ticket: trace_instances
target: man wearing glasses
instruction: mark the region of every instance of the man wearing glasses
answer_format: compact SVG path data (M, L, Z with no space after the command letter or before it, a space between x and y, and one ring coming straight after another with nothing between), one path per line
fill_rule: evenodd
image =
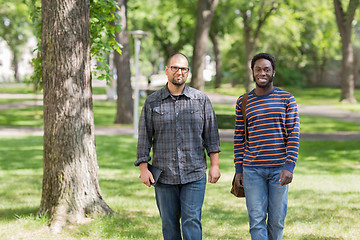
M140 169L141 182L150 187L155 181L154 177L148 169L148 163L151 159L150 155L151 147L153 151L152 165L163 171L155 185L155 196L162 222L163 239L202 239L201 210L203 204L206 184L206 171L207 167L205 149L210 159L210 167L207 182L216 183L220 177L219 162L219 135L214 110L208 97L203 93L185 84L189 71L187 56L177 52L169 58L165 70L168 80L167 85L149 96L146 100L140 116L136 166Z

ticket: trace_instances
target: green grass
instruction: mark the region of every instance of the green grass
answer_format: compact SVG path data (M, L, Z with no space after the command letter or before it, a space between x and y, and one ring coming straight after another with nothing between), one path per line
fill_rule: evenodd
M298 104L311 105L319 105L340 104L339 100L340 98L341 90L337 88L322 87L308 88L297 88L279 87L293 94ZM208 88L204 90L207 92L214 92L234 96L239 96L243 94L245 90L242 86L236 87L232 87L229 85L225 85L220 88L215 89L213 88ZM360 103L360 89L355 89L355 97Z
M31 85L17 84L9 84L12 86L8 86L8 84L0 84L0 93L19 94L35 94L34 89ZM94 87L92 88L93 94L106 94L106 88L104 87ZM17 86L18 85L20 86Z
M17 94L34 94L34 90L33 87L29 86L9 87L4 87L0 85L0 93L4 93Z
M129 136L96 136L96 145L99 167L99 179L104 199L118 213L114 216L92 220L90 224L68 228L63 232L55 236L50 236L47 227L48 217L35 215L40 204L42 177L42 157L43 141L42 137L30 137L0 137L0 239L161 239L161 224L155 201L153 189L145 187L138 179L139 171L133 165L136 154L136 140ZM317 142L311 141L301 141L299 159L289 193L289 207L285 225L284 239L306 240L333 239L357 239L360 234L360 186L360 156L359 141L334 142L328 141ZM231 143L222 142L220 156L222 177L216 185L208 183L203 211L203 221L204 239L249 239L247 213L244 199L237 199L229 193L233 172L233 147ZM328 118L301 115L301 132L311 132L360 131L358 124L332 120ZM314 89L286 89L294 94L299 104L338 104L340 90L328 88L316 88ZM34 119L34 108L24 109L0 110L0 126L42 126L42 107L39 108L39 119ZM103 101L94 103L95 126L113 126L116 109L116 103ZM233 128L234 114L234 107L226 105L214 105L219 124L226 128ZM241 88L224 88L212 91L238 96L245 91ZM5 91L15 93L33 93L27 88L12 88ZM338 108L359 112L358 105L345 105L339 104ZM104 94L104 88L94 89L95 94ZM360 90L355 90L356 98L360 100ZM0 93L4 90L0 86Z
M18 99L20 98L12 99L1 99L0 97L0 104L13 103L17 102L32 101L36 101L34 100L40 101L40 99L31 99L33 98L25 99Z
M340 109L354 112L360 113L360 104L342 104L344 105L340 105L336 108Z
M324 117L302 115L300 116L301 126L301 132L316 132L333 133L339 131L343 132L348 131L353 131L360 132L360 125L355 123L335 120ZM12 109L0 111L0 126L29 126L40 127L43 125L42 114L42 107L38 107L38 118L35 117L35 107L30 107L25 109ZM95 126L115 126L114 122L116 111L116 102L98 101L94 101L94 118ZM235 117L234 112L235 110L233 106L222 104L215 104L214 109L217 115L218 126L222 129L234 129L234 121ZM139 112L141 109L143 104L140 104Z
M299 88L279 87L292 93L295 97L298 104L317 105L340 104L339 101L341 92L340 88L321 87L309 88ZM234 96L238 96L242 95L245 91L244 86L239 86L233 87L228 84L223 84L222 87L215 89L211 86L207 86L205 90L207 92L214 92ZM30 94L34 93L32 86L7 87L6 84L2 86L0 83L0 93L13 93ZM93 87L93 94L106 94L106 87ZM355 97L360 103L360 89L355 89Z
M99 179L103 198L118 213L114 216L97 219L86 225L74 226L55 236L49 237L46 217L37 217L36 212L40 204L42 177L42 137L1 137L0 145L0 239L161 239L161 224L155 202L153 188L148 188L139 181L137 168L133 166L136 153L136 140L129 136L96 136L99 168ZM356 239L360 233L360 204L359 199L360 189L358 184L360 180L360 150L358 141L346 142L336 142L326 141L322 142L304 141L300 145L299 159L289 193L289 206L285 226L284 239ZM220 153L222 177L217 184L208 184L203 209L203 225L204 239L249 239L247 213L244 199L237 199L229 193L233 172L233 162L232 143L221 142L222 152Z
M325 117L316 116L300 115L300 131L304 133L315 132L329 133L342 132L360 132L360 124L355 123L336 120L335 120Z

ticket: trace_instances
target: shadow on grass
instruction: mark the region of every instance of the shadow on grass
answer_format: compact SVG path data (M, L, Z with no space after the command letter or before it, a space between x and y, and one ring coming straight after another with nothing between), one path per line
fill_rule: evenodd
M315 229L319 229L319 231L315 233L307 234L308 230L304 230L304 234L298 239L344 239L343 236L349 235L352 229L354 229L358 223L358 217L360 214L359 201L358 203L359 192L353 191L344 192L339 190L331 191L325 189L321 191L311 190L312 189L301 190L291 189L289 193L289 204L288 213L286 219L286 225L298 230L299 226L311 226ZM336 229L342 229L342 234L340 235L336 233Z
M235 225L248 224L248 214L246 209L245 208L241 209L237 209L227 208L227 206L224 206L220 204L213 205L209 206L203 211L203 217L204 219L209 218L216 221L216 222L223 223L225 222L231 225ZM244 200L244 206L245 204L245 198Z
M360 173L360 168L358 167L360 156L359 141L346 141L342 142L324 141L300 141L300 151L295 172L305 174L324 173L333 174Z
M36 216L38 209L39 208L33 207L23 207L21 208L14 208L0 209L0 221L5 221L14 220L18 218L21 218L31 216Z
M37 118L35 117L36 113L35 107L29 107L22 109L13 109L1 110L0 113L0 125L3 126L13 126L18 127L22 126L33 127L39 127L43 126L42 106L38 106L38 114Z
M234 129L235 127L235 115L221 114L216 114L217 124L218 122L218 128L221 129Z
M89 224L80 226L74 233L75 237L82 237L86 236L90 237L96 235L102 239L113 239L117 238L124 239L161 239L161 224L159 216L148 216L146 212L141 210L133 211L129 210L121 209L122 210L110 216L109 216L96 220ZM94 232L96 234L91 234Z
M342 237L338 237L324 236L320 236L316 234L304 234L302 235L297 239L302 240L336 240L345 239Z
M143 206L142 201L155 201L153 189L147 189L139 180L139 171L133 164L136 158L136 140L128 136L96 136L100 186L105 200L111 198L114 203L119 201L138 202L131 205L125 204L117 209L119 215L94 221L90 226L80 227L75 234L79 236L90 236L92 232L99 228L103 238L132 238L155 239L161 238L161 222L156 209L149 210L150 206ZM42 137L13 137L0 139L0 159L1 181L10 181L2 184L1 190L4 194L0 197L1 201L9 203L0 212L0 221L12 220L18 216L31 216L37 213L33 203L30 207L23 207L27 200L37 203L41 195L41 177L42 159ZM331 191L324 190L320 192L310 189L300 190L293 188L290 192L289 197L294 200L287 216L287 224L294 226L302 224L306 226L322 223L331 226L345 222L343 226L350 228L352 224L358 224L357 218L360 214L358 202L359 193L354 191L342 192L338 189ZM359 141L335 142L326 141L320 142L313 142L301 141L299 158L295 173L304 176L314 175L314 181L323 174L328 175L349 174L356 175L360 174L360 169L355 167L359 162L360 156ZM222 143L220 157L220 168L224 177L228 178L228 182L220 182L207 188L206 201L204 205L203 218L208 227L215 229L219 226L223 226L224 231L239 230L232 226L247 225L247 213L243 204L238 209L238 200L231 196L229 192L233 170L233 143ZM323 233L308 235L304 233L301 239L337 239ZM209 236L218 236L214 230Z
M5 170L28 169L37 169L42 168L43 152L43 137L23 136L25 137L2 137L0 141L0 170Z

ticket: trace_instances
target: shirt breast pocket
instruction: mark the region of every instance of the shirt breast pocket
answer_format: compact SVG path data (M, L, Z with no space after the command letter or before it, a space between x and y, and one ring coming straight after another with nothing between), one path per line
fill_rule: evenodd
M190 124L194 126L202 126L204 117L201 106L197 105L194 105L189 108L187 108L183 109L182 114L181 113L184 123Z
M171 111L166 111L166 109L160 107L157 107L153 108L153 122L155 129L160 129L167 125L168 125L171 123L172 119L170 112Z

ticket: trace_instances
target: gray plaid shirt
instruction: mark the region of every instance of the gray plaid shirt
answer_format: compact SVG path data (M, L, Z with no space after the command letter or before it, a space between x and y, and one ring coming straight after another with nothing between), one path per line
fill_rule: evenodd
M139 136L137 148L137 161L135 161L135 166L151 160L150 154L151 146L153 149L153 157L152 164L164 171L158 181L165 184L184 184L198 180L202 178L206 172L207 165L206 161L205 148L208 153L220 152L219 141L219 136L215 114L209 98L202 92L185 85L183 92L177 99L172 96L166 86L152 94L147 98L141 113L139 127Z

